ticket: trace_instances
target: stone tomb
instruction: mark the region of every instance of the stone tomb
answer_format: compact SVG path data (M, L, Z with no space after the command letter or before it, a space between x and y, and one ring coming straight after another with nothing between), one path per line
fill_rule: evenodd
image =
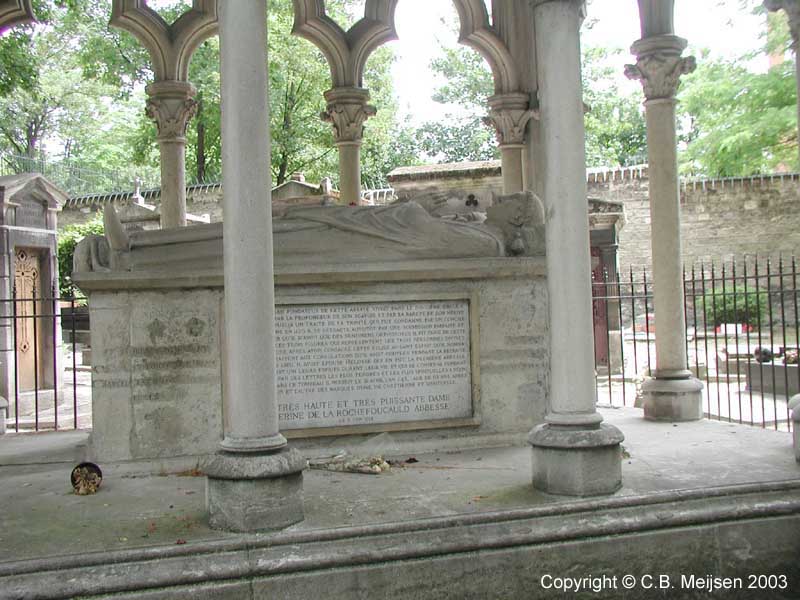
M454 222L432 217L415 203L386 207L293 209L274 222L276 278L276 380L280 428L287 437L305 440L335 436L338 448L343 436L390 431L399 446L437 448L520 442L545 413L547 350L546 288L535 197L522 195L492 213L484 224ZM77 249L75 278L90 295L93 348L93 414L92 455L99 460L130 460L205 455L216 451L224 429L223 393L225 365L222 341L223 306L220 226L209 226L88 239ZM528 254L509 256L507 241L524 239ZM318 249L299 258L294 249ZM507 216L524 225L508 229Z
M57 236L57 214L67 199L67 195L38 173L24 173L0 177L0 314L3 318L0 322L0 395L8 400L8 416L14 416L17 405L22 418L31 413L38 398L41 407L52 407L62 388L62 347L60 322L52 316L56 307L53 292L58 289ZM16 290L16 302L12 302Z

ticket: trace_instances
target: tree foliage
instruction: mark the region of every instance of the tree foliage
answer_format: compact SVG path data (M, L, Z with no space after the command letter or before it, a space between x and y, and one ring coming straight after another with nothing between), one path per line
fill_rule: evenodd
M20 29L18 38L2 38L0 52L0 148L31 156L46 154L81 160L89 169L127 170L132 166L148 174L157 173L160 160L154 123L144 115L144 87L153 78L149 54L131 34L108 26L111 4L106 0L40 0L49 15L49 26ZM311 43L292 35L293 13L291 2L269 0L268 22L273 183L280 184L296 171L304 171L310 181L328 176L337 179L338 163L331 127L319 117L325 106L323 92L331 87L330 72L323 56ZM416 162L415 136L396 121L397 104L389 71L395 56L388 47L374 52L367 65L364 82L380 112L367 122L363 150L362 172L366 181L385 184L385 174L397 165ZM187 134L187 180L192 181L218 181L221 173L219 40L215 36L198 47L189 66L189 80L197 87L198 115L191 122ZM335 0L326 4L327 12L340 22L363 5L357 0ZM159 7L159 14L170 23L187 7L179 1ZM28 74L13 68L18 63L31 66ZM13 72L17 78L5 80L2 74Z
M639 91L632 93L627 93L620 89L613 68L609 64L609 59L622 51L591 47L586 47L583 52L583 68L582 72L584 96L584 101L590 109L585 116L587 166L622 166L646 162L646 127L643 111L643 94Z
M88 235L103 235L104 229L102 215L98 214L95 218L83 224L68 225L59 231L57 243L57 255L59 274L59 282L60 298L73 298L80 293L78 289L73 283L71 279L73 268L73 257L76 245Z
M715 177L740 176L773 171L782 166L797 169L797 131L795 69L793 61L786 61L764 73L754 73L738 62L719 60L701 60L695 73L686 77L679 97L684 127L681 136L687 146L681 156L683 171Z
M493 93L494 86L490 69L483 58L475 51L463 47L443 48L443 56L431 62L431 68L446 80L434 95L433 100L453 107L453 111L444 122L427 122L420 129L418 135L422 149L430 156L445 162L492 159L499 156L493 128L482 121L488 110L487 100ZM583 51L583 79L585 102L591 107L585 118L587 163L591 165L624 165L641 160L646 152L646 130L642 110L642 94L625 94L615 82L614 73L606 60L616 51L590 47Z
M487 98L493 94L494 85L491 72L484 58L474 50L462 46L452 47L442 47L442 56L431 61L431 69L443 77L445 81L435 92L432 98L435 102L449 106L445 120L425 122L418 130L417 137L421 149L431 158L440 162L474 161L496 159L499 155L493 128L482 120L488 111Z

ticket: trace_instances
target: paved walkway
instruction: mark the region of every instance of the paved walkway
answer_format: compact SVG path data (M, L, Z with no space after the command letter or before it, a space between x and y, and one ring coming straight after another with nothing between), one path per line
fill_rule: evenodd
M88 433L71 431L36 434L10 434L0 437L0 481L0 562L73 553L172 545L236 537L209 529L205 515L204 478L194 471L153 476L143 475L125 464L102 464L104 479L100 492L91 496L74 496L69 483L70 470L81 458L81 445L86 443ZM414 455L415 460L382 475L362 475L314 470L306 471L304 484L306 521L291 528L297 531L510 509L575 500L538 493L530 485L530 448L518 447L459 452ZM645 422L637 408L603 409L604 417L625 432L622 496L758 482L800 480L800 465L794 461L790 437L787 433L712 421L676 424ZM406 461L411 455L395 457Z

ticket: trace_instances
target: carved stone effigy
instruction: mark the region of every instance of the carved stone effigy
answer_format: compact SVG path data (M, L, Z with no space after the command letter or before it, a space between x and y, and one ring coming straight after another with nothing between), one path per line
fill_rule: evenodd
M466 222L434 217L416 202L402 202L383 207L290 207L282 217L273 220L276 265L316 263L349 263L429 259L496 257L512 255L537 255L543 253L544 217L540 201L529 192L498 198L496 206L490 208L485 222ZM107 271L163 271L173 269L214 269L222 266L222 224L201 225L177 231L144 231L127 234L120 224L113 206L109 205L104 216L106 236L89 236L79 243L74 255L74 270L76 274Z

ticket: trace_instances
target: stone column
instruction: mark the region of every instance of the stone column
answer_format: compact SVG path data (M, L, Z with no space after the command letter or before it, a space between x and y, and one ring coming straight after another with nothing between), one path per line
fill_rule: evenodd
M574 495L592 495L612 493L621 486L621 431L603 422L596 408L594 369L590 249L586 197L584 127L579 36L579 29L583 15L583 3L575 0L533 0L539 88L540 132L544 155L542 172L546 219L546 241L550 328L550 400L545 423L534 428L529 437L533 455L533 486L548 493Z
M161 162L161 225L162 229L186 226L185 147L187 124L197 111L197 104L194 98L196 90L192 84L184 81L167 81L156 81L146 87L147 97L146 113L157 124Z
M504 194L510 194L524 191L524 170L523 159L525 147L525 136L527 124L533 114L529 107L530 102L529 95L524 93L511 93L492 96L489 100L490 111L486 121L494 126L501 155Z
M800 0L765 0L764 4L767 9L771 11L776 11L782 9L786 12L790 28L792 39L792 49L795 54L797 96L798 100L797 105L797 116L798 128L800 131L800 60L798 60L798 49L800 46ZM800 143L798 146L800 151Z
M238 531L251 531L281 528L302 520L302 471L306 463L297 451L288 447L278 428L275 374L273 244L271 209L270 153L266 40L266 0L249 0L245 2L220 2L220 31L224 208L223 236L225 316L224 320L225 366L224 397L227 427L220 451L205 464L203 469L208 476L207 500L211 527Z
M360 171L360 149L363 137L364 124L367 119L376 114L376 108L368 104L369 98L369 90L353 87L332 88L323 94L327 103L326 111L321 114L324 121L332 123L334 134L334 143L339 152L340 187L340 200L347 204L360 204L361 196Z
M668 33L658 33L641 39L634 43L632 51L637 57L637 63L626 67L627 77L642 80L645 96L649 174L649 197L651 216L651 235L656 343L656 369L642 386L644 417L653 420L684 421L701 419L703 415L700 381L692 377L687 364L680 226L680 213L675 110L675 98L680 76L695 69L694 57L681 57L687 41Z

